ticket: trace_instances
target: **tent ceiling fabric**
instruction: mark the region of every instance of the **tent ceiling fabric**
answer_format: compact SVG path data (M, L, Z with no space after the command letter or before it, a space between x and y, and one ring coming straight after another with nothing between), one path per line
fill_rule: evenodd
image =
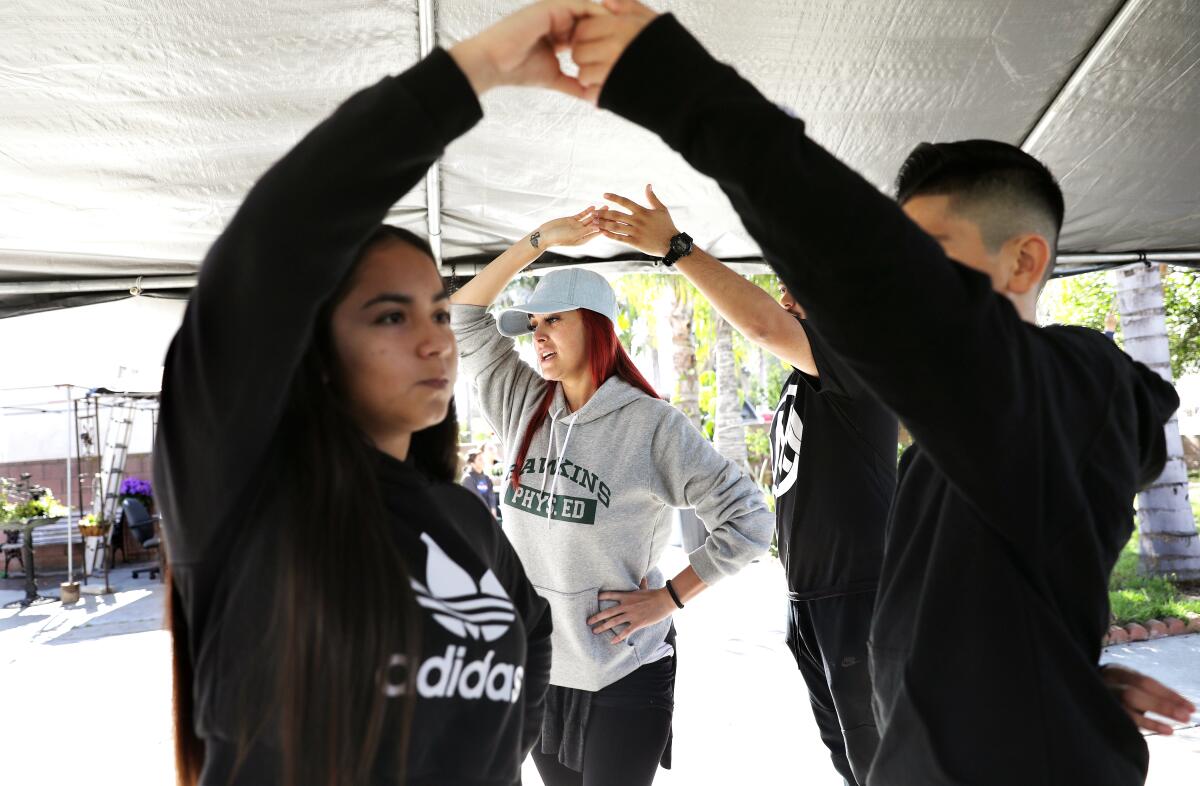
M350 93L419 59L417 0L9 0L0 14L0 283L90 277L194 274L204 253L259 174ZM1069 201L1064 252L1200 250L1200 4L1189 0L1058 0L914 0L886 5L869 0L744 0L735 5L719 0L683 0L668 5L718 56L734 63L772 99L805 119L814 137L884 189L907 152L919 141L986 136L1020 144L1053 106L1031 147L1060 176ZM538 91L509 89L485 96L485 120L449 148L441 164L443 253L448 259L497 250L548 218L575 212L612 190L639 199L648 181L674 210L679 224L718 256L752 258L759 253L718 188L644 130L567 98ZM524 3L514 0L433 0L437 41L447 47ZM427 201L423 182L393 209L392 221L424 233ZM602 259L624 250L606 240L573 251ZM1088 69L1063 89L1098 40L1105 46Z
M1068 206L1068 217L1061 240L1064 248L1116 251L1200 249L1200 3L1193 0L1155 0L1134 5L1126 23L1113 31L1113 44L1098 51L1095 64L1089 68L1077 88L1063 97L1063 108L1030 152L1048 164L1060 180Z

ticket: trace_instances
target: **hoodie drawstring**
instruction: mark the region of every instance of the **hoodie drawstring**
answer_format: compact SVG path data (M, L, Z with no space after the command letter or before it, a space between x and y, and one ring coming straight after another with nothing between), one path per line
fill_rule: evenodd
M551 422L549 438L550 446L546 461L547 463L545 468L548 468L553 453L556 449L556 445L554 435L557 414L562 410L560 409L549 413ZM543 480L539 491L544 494L545 490L546 482L549 476L547 472L543 472Z
M562 449L558 450L554 437L554 432L557 416L561 409L550 413L551 420L550 439L551 448L548 452L546 470L549 471L552 455L556 453L558 462L561 463L566 451L574 425L578 418L578 412L568 424L568 428ZM557 464L555 464L553 473L555 477L551 486L546 518L547 529L551 527L551 519L559 473ZM540 491L544 494L548 474L544 473Z
M553 508L556 490L560 473L558 471L559 467L556 464L554 481L551 485L550 497L548 507L547 520L548 526ZM574 425L578 417L578 414L569 422L567 432L562 449L558 454L558 460L560 465L564 457Z

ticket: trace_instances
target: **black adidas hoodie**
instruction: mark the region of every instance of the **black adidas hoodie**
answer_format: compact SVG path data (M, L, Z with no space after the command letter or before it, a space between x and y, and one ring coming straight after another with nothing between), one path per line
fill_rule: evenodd
M285 602L264 578L286 524L282 511L269 522L245 517L261 488L277 479L267 452L276 435L286 392L310 334L315 314L391 206L420 180L446 145L477 122L482 111L465 77L445 52L438 49L421 63L350 98L262 177L208 254L184 320L166 359L155 461L173 578L191 634L196 729L208 748L201 784L267 784L279 782L280 767L270 723L242 763L235 763L234 729L274 678L266 633ZM416 692L407 781L414 786L507 786L520 781L520 765L538 735L550 661L550 616L546 603L533 591L513 550L477 497L453 482L433 483L406 464L378 454L378 477L412 580L423 628L421 663L412 666L399 654L361 678L393 698L403 688L404 667L416 668ZM399 751L398 710L389 710L373 783L392 783Z
M987 277L953 261L889 199L805 135L804 123L788 116L729 67L717 62L668 14L652 22L622 55L602 91L601 105L657 133L699 171L714 178L825 341L908 427L917 444L903 456L890 520L870 644L880 745L867 782L872 786L1142 784L1148 752L1136 728L1102 683L1097 666L1101 639L1108 625L1107 581L1119 552L1132 532L1132 496L1160 473L1165 461L1164 424L1179 403L1173 387L1093 330L1057 326L1042 328L1023 322L1009 301L993 292Z

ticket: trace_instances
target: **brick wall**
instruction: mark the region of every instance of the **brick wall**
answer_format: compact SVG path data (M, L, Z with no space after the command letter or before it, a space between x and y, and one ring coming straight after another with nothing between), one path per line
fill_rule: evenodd
M66 459L61 459L6 463L0 464L0 477L19 479L22 473L29 473L34 484L50 488L56 499L65 504L66 498L65 480L66 472ZM137 477L148 480L152 479L152 454L129 454L126 465L125 477ZM82 509L86 512L91 512L91 492L92 482L84 482L84 496ZM72 490L72 503L76 510L80 508L78 497L79 492L77 484ZM78 477L78 465L72 460L72 472ZM92 466L89 471L94 472L96 467Z
M65 459L0 464L0 477L19 479L22 473L29 473L32 483L50 488L56 499L66 504L66 463ZM58 571L67 567L67 545L63 544L36 546L35 555L36 570ZM130 454L126 464L126 477L138 477L149 480L152 476L152 454ZM130 537L125 537L127 552L118 554L114 570L122 569L125 556L130 563L147 561L151 557ZM91 482L86 482L82 510L86 512L91 512ZM76 542L74 549L74 559L77 573L82 559L82 547ZM72 500L74 508L80 510L77 485L72 491ZM72 471L77 473L77 465L72 461ZM11 566L14 571L19 571L15 561Z

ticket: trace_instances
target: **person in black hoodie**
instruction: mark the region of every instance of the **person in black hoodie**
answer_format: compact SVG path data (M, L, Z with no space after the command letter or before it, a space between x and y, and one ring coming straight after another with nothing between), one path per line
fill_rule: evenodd
M1033 324L1035 299L1052 266L1062 198L1046 169L1018 148L988 141L919 147L900 176L901 205L896 204L806 136L803 123L770 102L729 67L718 62L670 15L657 16L635 0L604 0L614 16L584 20L575 30L573 54L581 80L601 106L653 131L724 189L746 227L827 343L908 428L916 440L900 462L897 494L891 512L869 647L880 744L867 778L871 786L950 784L1141 784L1147 772L1147 750L1128 709L1115 699L1097 665L1101 640L1108 624L1107 580L1132 527L1131 498L1158 475L1165 461L1163 426L1179 402L1172 386L1093 330ZM1187 719L1187 702L1167 703L1171 716ZM997 639L997 612L1003 610L1004 641Z
M461 482L462 486L478 496L488 508L493 517L497 517L498 511L492 478L485 470L483 451L471 451L466 457L466 465Z
M177 769L182 784L379 784L503 786L520 782L520 765L538 735L550 663L550 613L483 505L454 482L456 430L451 398L458 363L444 286L425 243L409 232L381 225L390 207L420 180L445 146L480 119L477 95L500 84L541 84L579 95L580 86L560 73L554 51L580 15L599 11L581 0L554 0L526 8L448 52L436 49L419 64L350 98L260 179L206 257L186 315L166 357L155 462L166 531L176 680Z

